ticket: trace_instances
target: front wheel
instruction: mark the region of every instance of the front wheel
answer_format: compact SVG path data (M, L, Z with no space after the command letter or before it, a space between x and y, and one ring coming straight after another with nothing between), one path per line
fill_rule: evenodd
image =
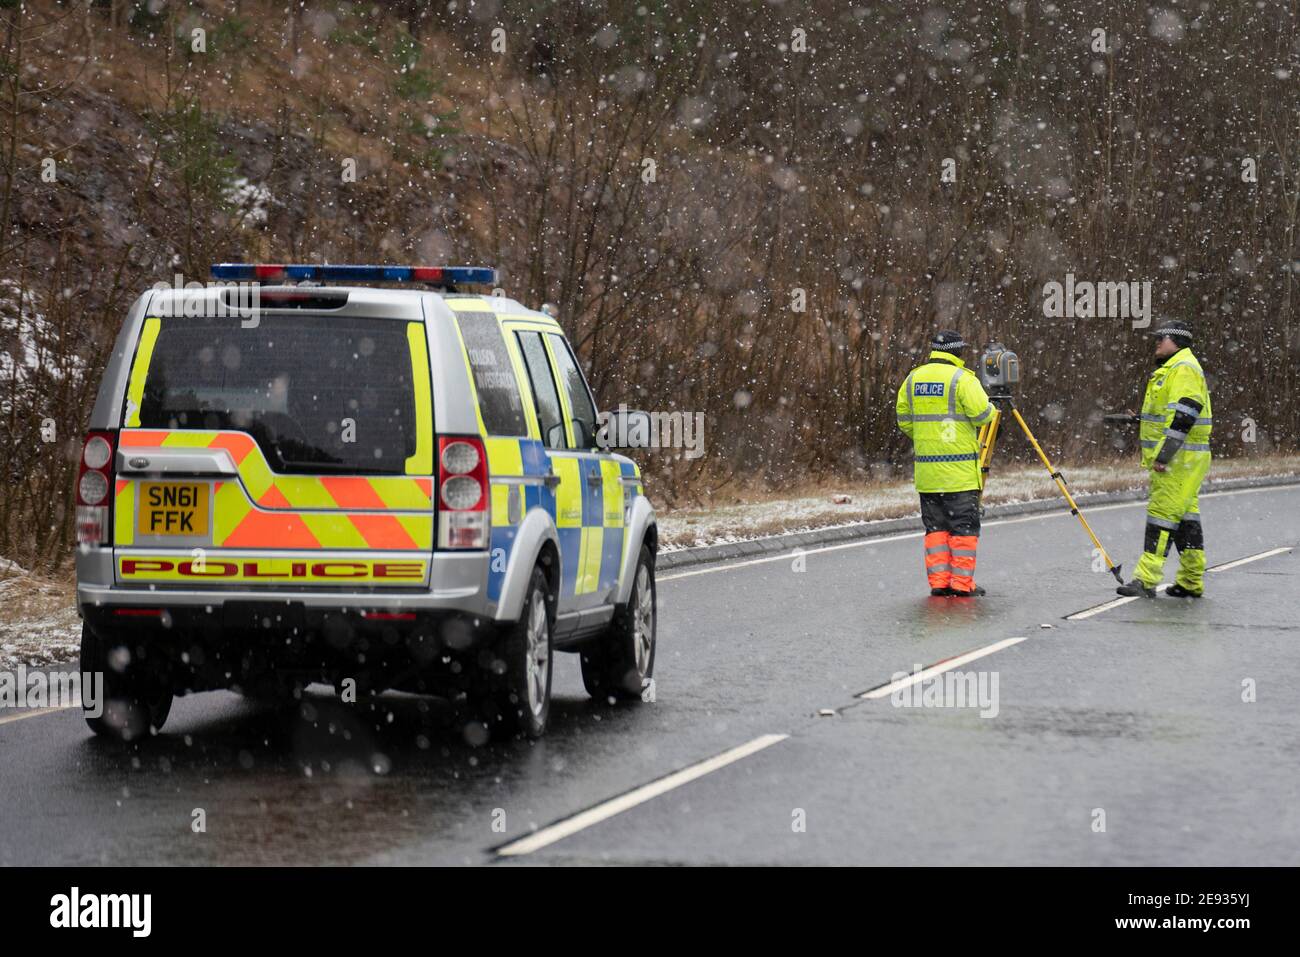
M107 640L83 623L81 641L80 668L83 673L102 675L102 683L92 676L92 687L97 683L98 696L89 693L91 689L83 687L83 709L87 726L97 735L128 741L160 731L168 718L173 701L173 692L164 685L162 677L154 674L134 661L130 648L124 643Z
M644 543L640 550L628 603L617 611L608 630L581 650L581 665L584 687L593 698L639 699L652 680L656 647L657 606L653 555Z

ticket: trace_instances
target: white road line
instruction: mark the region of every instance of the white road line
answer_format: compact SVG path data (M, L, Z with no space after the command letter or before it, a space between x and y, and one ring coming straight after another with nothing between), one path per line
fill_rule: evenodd
M1271 549L1260 553L1210 567L1206 572L1221 572L1266 558L1292 551L1293 547L1288 546ZM1083 620L1111 609L1139 600L1141 596L1129 596L1115 599L1099 605L1065 616L1066 620ZM1157 585L1156 592L1163 592L1170 588L1169 584Z
M1082 620L1123 605L1140 600L1142 596L1123 596L1093 607L1065 616L1065 620ZM1155 587L1158 593L1167 590L1169 584L1161 584Z
M1279 547L1261 553L1211 567L1206 571L1211 572L1219 572L1227 570L1259 560L1292 551L1293 547Z
M496 852L500 856L518 856L534 852L593 825L639 805L786 739L787 734L766 734L749 742L637 788L539 830L528 836L505 845Z
M1001 640L990 645L941 661L889 683L869 690L858 695L860 699L872 700L886 697L899 690L931 677L1027 640L1027 636L1020 636Z
M711 564L707 567L657 577L657 582L662 583L700 575L716 573L766 563L791 560L797 546L792 547L779 554L736 562L720 559L718 564ZM856 541L812 548L799 549L800 554L807 555L868 546L881 543L923 537L924 531L869 538ZM1063 506L1061 511L1052 511L1011 518L993 520L982 523L984 528L1054 518L1071 517L1071 513ZM1291 486L1267 486L1258 488L1236 489L1201 494L1200 499L1273 491L1289 488ZM1095 506L1086 508L1088 514L1125 508L1146 507L1146 500Z
M658 583L761 564L779 561L789 561L796 552L793 546L789 551L761 558L723 564L656 577ZM885 542L920 538L924 535L924 531L918 531L814 548L800 549L799 553L805 555L866 546Z

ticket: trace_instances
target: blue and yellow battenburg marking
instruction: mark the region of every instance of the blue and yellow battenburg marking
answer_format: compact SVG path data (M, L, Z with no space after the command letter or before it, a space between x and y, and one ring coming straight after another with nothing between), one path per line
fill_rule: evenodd
M626 550L625 509L642 491L635 463L563 454L552 457L537 439L487 438L490 471L495 478L540 478L553 471L562 481L553 489L543 484L493 483L488 599L498 601L520 522L530 509L541 507L550 514L556 526L561 556L561 592L567 596L607 593L617 585ZM587 470L599 467L601 480L598 485L587 482Z
M528 484L505 484L494 482L491 487L491 520L488 598L492 601L499 600L505 577L505 571L517 537L519 524L530 509L543 508L554 517L556 513L556 491L540 482ZM536 439L490 437L485 439L490 473L495 478L541 478L551 471L546 451L542 443Z
M561 482L555 518L562 557L562 587L569 594L577 596L595 593L604 594L617 583L623 555L625 491L619 462L610 459L557 457L553 460L557 470L571 480ZM597 485L587 481L587 471L600 469L600 481Z
M530 389L520 388L530 435L526 438L488 436L480 413L478 417L492 479L490 553L487 594L490 601L499 601L519 525L530 509L545 508L556 526L561 556L561 596L606 595L616 587L626 552L625 509L642 490L638 466L606 457L558 450L552 455L538 436ZM445 301L459 319L469 313L486 313L513 324L502 329L516 380L526 384L528 374L510 330L516 328L563 335L560 325L544 314L498 315L491 297L462 296ZM539 480L552 473L562 480L553 488ZM570 418L567 396L562 388L559 394L566 420ZM466 361L476 409L479 405L472 372ZM589 471L598 468L600 482L587 482Z

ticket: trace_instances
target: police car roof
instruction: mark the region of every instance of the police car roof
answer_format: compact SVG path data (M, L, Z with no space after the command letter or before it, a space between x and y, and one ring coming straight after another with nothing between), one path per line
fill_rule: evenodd
M166 316L187 316L237 315L254 305L260 312L277 315L307 313L359 317L419 320L424 318L420 297L431 296L456 304L452 308L464 311L468 301L482 302L484 311L533 318L554 323L550 315L530 308L509 297L456 292L433 288L388 288L365 285L257 285L255 301L248 288L240 289L227 286L196 288L164 287L160 284L154 290L147 307L148 314Z

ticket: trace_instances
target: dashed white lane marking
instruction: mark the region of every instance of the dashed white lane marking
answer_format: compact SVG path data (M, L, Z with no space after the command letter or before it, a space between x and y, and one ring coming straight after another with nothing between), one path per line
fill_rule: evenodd
M857 698L870 700L886 697L899 690L972 661L992 654L1027 640L1027 636L1020 636L1001 640L992 644L935 663L901 678L861 693Z
M724 560L706 567L657 577L657 582L662 583L694 576L721 572L766 563L790 560L796 548L792 547L778 554L735 562ZM799 549L800 554L807 555L868 546L893 541L921 538L925 532L918 531L812 548ZM1012 518L998 519L982 523L984 527L989 527L1055 518L1070 517L1071 513L1064 508L1060 511L1046 512ZM1226 490L1201 494L1200 499L1282 490L1290 486L1266 486L1266 487ZM1136 501L1088 507L1088 514L1112 510L1146 506L1145 499Z
M1266 551L1210 567L1207 572L1221 572L1260 560L1292 551L1292 546L1274 548ZM1082 620L1134 601L1142 600L1140 596L1126 596L1065 616L1066 620ZM1167 584L1157 585L1156 592L1164 592L1171 586Z
M69 706L45 708L34 709L6 717L0 717L0 725L12 723L26 719L81 707L78 705L69 705Z
M1292 551L1293 547L1279 547L1261 553L1211 567L1206 571L1211 572L1220 572L1266 558Z
M509 843L498 849L498 856L518 856L534 852L585 829L773 745L787 738L787 734L766 734L749 742L634 789L541 829L528 836Z
M1082 620L1123 605L1136 601L1141 600L1141 596L1123 596L1093 607L1065 616L1065 620ZM1169 588L1168 584L1161 584L1155 587L1158 593L1163 592Z

